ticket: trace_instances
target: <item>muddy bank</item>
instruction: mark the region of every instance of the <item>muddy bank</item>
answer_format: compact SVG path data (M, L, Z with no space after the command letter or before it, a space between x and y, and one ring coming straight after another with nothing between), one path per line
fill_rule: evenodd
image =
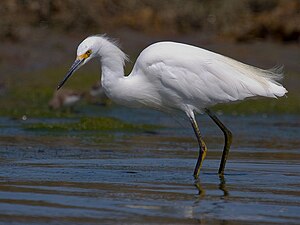
M45 33L44 31L36 30L31 37L21 42L4 41L0 48L2 54L0 58L0 68L1 72L0 77L9 74L22 72L35 71L51 67L60 66L67 66L71 63L75 56L77 45L86 37L92 34L105 33L109 36L116 39L120 42L123 51L129 55L130 59L134 62L135 58L140 51L147 46L155 42L165 40L170 40L182 42L194 45L214 51L253 65L264 68L269 68L278 65L284 65L287 72L300 73L300 45L294 43L288 44L284 44L270 41L266 42L258 41L247 43L238 43L227 41L223 41L201 33L193 33L182 35L165 34L163 35L151 35L145 34L128 29L121 29L113 32L105 32L98 31L93 33L85 32L81 32L65 35L54 33Z

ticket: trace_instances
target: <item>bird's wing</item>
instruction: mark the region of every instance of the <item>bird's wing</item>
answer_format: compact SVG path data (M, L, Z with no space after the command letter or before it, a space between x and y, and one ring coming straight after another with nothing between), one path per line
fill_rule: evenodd
M229 83L221 79L213 73L209 71L204 68L199 68L198 73L183 67L171 65L161 62L152 65L148 68L150 73L160 79L161 85L158 90L165 100L167 104L180 106L182 104L197 106L199 109L203 108L219 103L223 102L234 101L238 99L237 92L233 89L228 88Z
M147 65L145 73L160 80L162 84L159 91L167 101L178 104L183 103L192 105L199 109L219 103L223 103L231 101L241 100L248 97L257 96L263 96L272 97L281 96L286 93L286 89L280 84L272 79L272 72L255 68L218 54L204 50L202 53L198 47L199 51L191 54L183 56L173 55L161 55Z

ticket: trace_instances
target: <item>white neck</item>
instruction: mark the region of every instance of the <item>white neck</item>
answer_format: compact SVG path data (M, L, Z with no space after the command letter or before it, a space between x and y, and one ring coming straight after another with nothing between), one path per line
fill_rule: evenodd
M100 60L102 72L101 82L105 92L110 98L114 98L113 94L116 88L116 87L121 80L124 79L124 66L126 58L126 55L114 44L107 39L102 37L99 37L99 45L100 47L98 52L98 56Z
M144 105L149 106L153 105L155 107L160 98L156 95L154 90L150 82L146 82L144 77L142 73L138 75L133 72L128 76L124 76L124 64L126 59L126 55L114 44L108 40L104 38L99 38L99 48L98 55L102 68L102 75L101 80L102 86L107 96L114 101L118 103L123 105L135 107L139 107Z

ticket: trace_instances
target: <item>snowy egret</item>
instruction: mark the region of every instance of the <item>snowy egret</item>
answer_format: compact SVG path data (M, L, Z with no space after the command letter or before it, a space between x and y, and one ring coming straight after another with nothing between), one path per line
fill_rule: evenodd
M147 107L171 113L181 111L185 113L190 121L196 136L199 146L199 153L197 162L194 172L194 177L198 178L203 161L206 155L207 149L195 118L195 113L202 113L206 112L223 132L225 137L225 143L218 173L223 175L233 135L209 108L216 104L242 100L249 97L262 96L275 98L283 96L288 91L278 82L283 76L282 70L265 70L254 67L213 52L190 45L173 42L159 42L151 45L142 51L138 57L132 71L128 76L124 76L124 65L127 57L114 42L105 36L97 35L88 37L79 44L77 51L77 58L57 89L61 88L68 78L79 68L93 58L99 58L101 65L102 73L101 82L107 96L117 103L127 106L136 107Z

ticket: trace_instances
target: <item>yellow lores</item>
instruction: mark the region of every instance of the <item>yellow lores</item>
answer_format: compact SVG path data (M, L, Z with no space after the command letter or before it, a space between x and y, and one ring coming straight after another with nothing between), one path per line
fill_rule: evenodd
M89 51L85 51L87 52L83 54L78 56L77 57L78 60L86 59L87 58L91 55L92 51L91 50L87 50Z

